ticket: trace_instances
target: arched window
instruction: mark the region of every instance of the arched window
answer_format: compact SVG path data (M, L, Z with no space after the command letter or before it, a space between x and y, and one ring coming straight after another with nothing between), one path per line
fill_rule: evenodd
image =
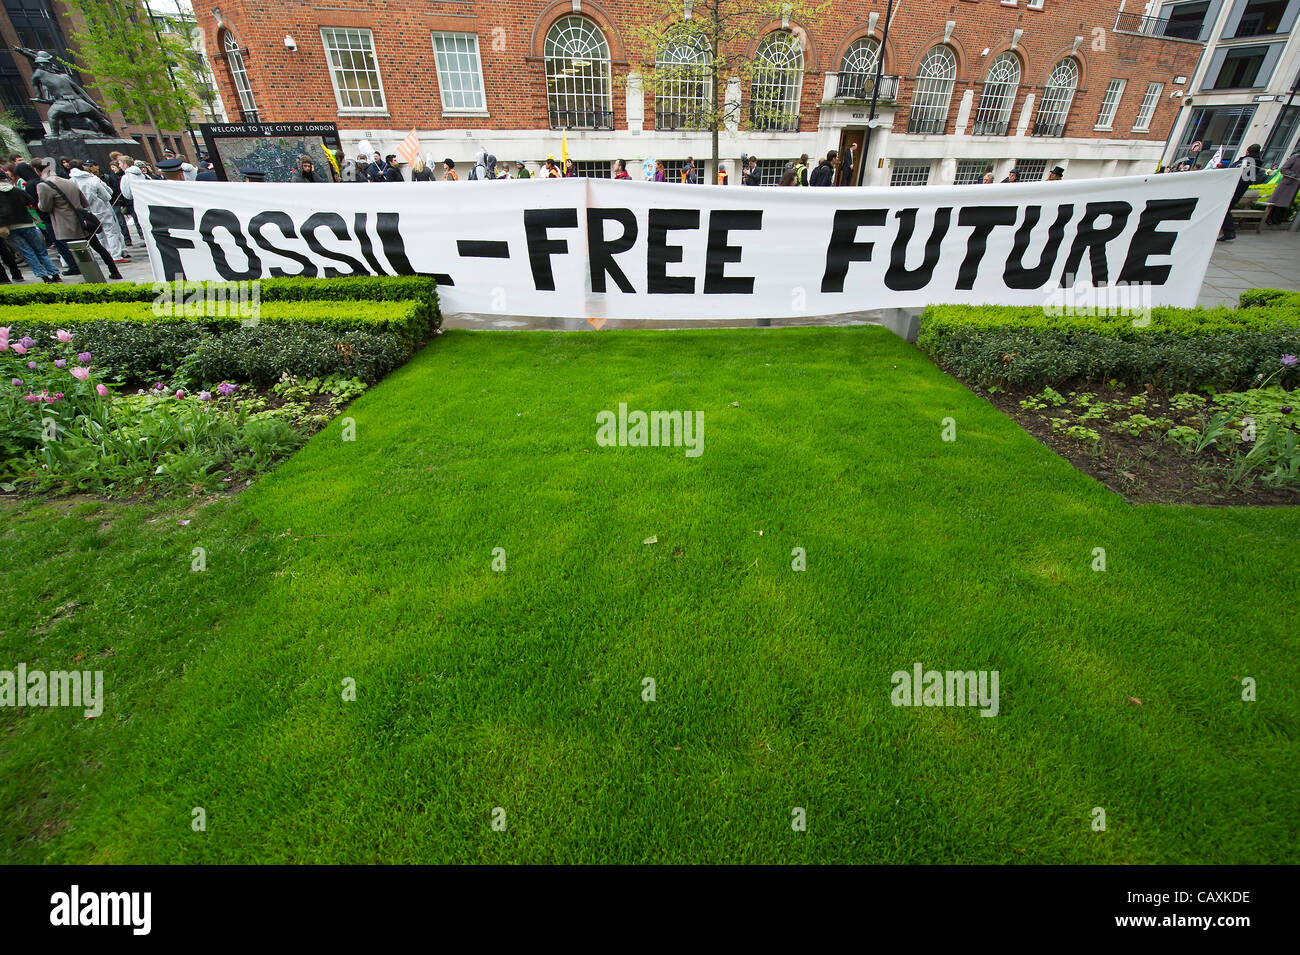
M865 98L871 95L878 65L879 42L868 37L856 40L845 53L841 63L836 93L836 97Z
M931 49L920 65L914 90L908 128L909 133L942 134L945 130L950 100L956 76L956 59L954 53L946 46L940 45Z
M680 29L669 36L659 48L656 55L655 112L655 128L667 130L712 128L710 120L713 108L713 72L708 49L700 36Z
M240 47L233 34L228 31L224 31L223 49L232 82L238 95L241 116L244 121L252 123L258 122L257 108Z
M986 76L972 130L972 135L986 135L1001 136L1006 135L1010 117L1021 77L1020 61L1013 53L1005 52L995 58Z
M1063 136L1067 117L1078 82L1079 76L1078 66L1074 60L1068 57L1058 62L1052 71L1047 82L1035 123L1033 132L1034 136L1045 136L1058 137Z
M611 59L607 41L595 23L583 17L571 15L560 18L548 30L544 45L544 52L550 125L552 129L568 128L613 129L613 116L611 90Z
M793 32L775 31L763 38L756 50L750 88L750 125L754 130L777 131L797 131L798 127L803 73L803 54L801 41Z

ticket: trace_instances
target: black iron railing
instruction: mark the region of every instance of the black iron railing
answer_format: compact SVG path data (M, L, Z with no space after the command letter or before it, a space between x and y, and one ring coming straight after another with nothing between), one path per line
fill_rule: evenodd
M590 129L613 130L613 110L595 109L587 110L549 110L550 128L555 129Z

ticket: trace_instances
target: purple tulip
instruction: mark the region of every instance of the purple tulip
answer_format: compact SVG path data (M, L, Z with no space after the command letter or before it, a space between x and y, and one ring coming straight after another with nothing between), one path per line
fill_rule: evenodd
M77 355L77 360L83 364L89 364L91 360L92 356L90 352L82 352Z
M23 385L23 381L18 378L12 378L12 385L15 387L20 387Z
M223 381L218 387L218 392L223 396L227 397L233 394L237 390L237 386Z
M37 344L37 341L29 336L25 336L17 342L22 345L24 349L29 349L33 347Z
M165 385L161 382L157 382L154 386L154 390L161 392L165 390Z
M186 393L183 389L178 389L175 394L176 399L182 399L186 397Z
M201 391L198 396L199 400L203 402L210 401L212 397L211 393L207 391Z
M31 370L37 370L37 364L35 361L27 362L27 367Z
M67 363L66 359L56 359L53 363L56 367L61 369L66 367Z
M1290 367L1295 366L1299 360L1296 355L1290 354L1284 354L1281 358L1281 364L1286 367Z
M1285 405L1281 406L1279 410L1281 414L1285 415L1292 413L1293 407L1289 405Z

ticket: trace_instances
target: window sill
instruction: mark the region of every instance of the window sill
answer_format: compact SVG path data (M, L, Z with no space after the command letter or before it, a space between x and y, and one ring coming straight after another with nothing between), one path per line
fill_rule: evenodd
M1150 133L1150 127L1138 127L1134 126L1130 131L1134 133Z
M385 108L348 108L340 107L337 111L337 115L342 116L360 116L389 117L391 113Z
M1113 126L1109 125L1105 126L1098 125L1093 127L1094 131L1113 132Z
M490 115L486 109L443 109L442 114L443 117L473 117L488 118Z

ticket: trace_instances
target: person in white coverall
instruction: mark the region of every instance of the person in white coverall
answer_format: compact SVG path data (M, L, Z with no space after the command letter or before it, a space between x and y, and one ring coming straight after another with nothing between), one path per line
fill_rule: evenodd
M108 185L99 178L85 169L82 161L74 161L70 164L70 177L86 200L88 209L100 220L102 239L115 261L124 261L125 244L116 215L112 208L112 192Z

